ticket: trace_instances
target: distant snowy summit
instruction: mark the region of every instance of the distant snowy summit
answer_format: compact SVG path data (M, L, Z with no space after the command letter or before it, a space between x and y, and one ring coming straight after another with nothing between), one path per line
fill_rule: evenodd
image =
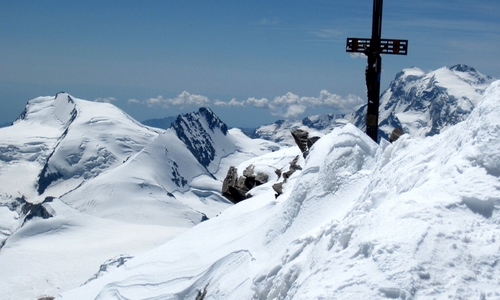
M393 130L399 128L414 137L423 137L437 134L449 127L463 121L471 112L483 95L485 90L494 80L493 78L482 74L472 67L461 64L450 68L444 67L437 70L426 72L414 67L402 70L390 84L389 88L383 92L380 99L379 115L379 137L388 140ZM327 114L307 117L301 120L279 120L272 124L264 125L255 130L250 136L267 139L286 145L293 145L293 140L290 135L290 131L298 128L311 132L325 134L337 127L342 127L348 123L352 123L357 127L364 131L366 127L366 104L353 113L346 115Z
M62 92L54 96L45 96L30 100L20 117L10 126L0 129L0 270L8 270L10 276L0 283L0 290L27 299L36 299L41 293L50 294L76 287L86 281L108 261L122 254L137 255L220 213L232 204L221 195L222 181L230 165L237 165L251 158L279 149L279 145L269 141L250 139L237 129L229 129L209 108L201 108L195 112L178 116L169 129L164 130L143 125L112 104L87 101ZM29 251L29 258L14 266L10 263ZM47 244L55 250L47 250ZM62 257L56 253L65 253Z
M379 136L387 139L395 128L401 128L404 132L416 137L422 137L435 135L453 125L465 120L482 97L486 89L494 80L493 78L482 74L470 66L460 64L449 68L445 67L429 72L425 72L415 67L402 70L390 84L389 88L380 97ZM348 118L354 124L360 129L365 130L366 116L366 104Z

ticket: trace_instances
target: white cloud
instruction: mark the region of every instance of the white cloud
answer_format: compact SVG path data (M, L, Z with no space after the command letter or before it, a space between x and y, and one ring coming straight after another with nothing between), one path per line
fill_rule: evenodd
M354 111L356 107L364 103L360 97L353 95L349 95L346 97L331 93L326 90L321 90L318 97L304 96L302 97L290 92L272 99L251 97L244 100L238 100L234 97L229 101L222 101L218 99L214 101L212 105L228 107L253 107L257 108L268 109L272 115L288 118L294 118L299 116L311 108L326 108L330 111L338 113L348 113ZM177 106L181 107L192 106L206 106L212 103L208 97L200 95L194 95L184 91L175 98L165 99L161 96L144 100L130 99L127 103L141 104L150 107L156 107L167 108L171 106Z
M102 98L96 98L94 101L94 102L109 103L116 101L117 99L113 97L106 97Z
M158 107L166 109L171 106L177 106L182 108L188 106L205 106L210 104L210 100L206 96L198 95L191 94L185 91L174 98L169 98L165 99L160 95L155 98L150 98L145 100L129 99L128 103L138 104L142 104L148 107Z
M247 105L259 108L264 108L268 107L269 103L269 100L265 98L258 99L251 97L246 100L246 103Z

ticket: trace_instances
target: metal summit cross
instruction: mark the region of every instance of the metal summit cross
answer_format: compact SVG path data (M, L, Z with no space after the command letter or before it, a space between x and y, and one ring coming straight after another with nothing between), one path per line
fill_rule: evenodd
M347 38L346 52L359 52L363 53L367 56L368 64L365 72L366 80L368 100L366 122L366 132L376 143L378 140L378 126L379 106L380 88L381 66L381 58L380 54L386 54L407 55L408 40L381 39L382 17L382 12L383 0L374 0L372 28L372 35L371 39L365 38Z

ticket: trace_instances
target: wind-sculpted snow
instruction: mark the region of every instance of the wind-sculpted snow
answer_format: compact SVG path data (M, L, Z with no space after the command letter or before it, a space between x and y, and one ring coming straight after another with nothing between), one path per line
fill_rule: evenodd
M162 246L127 262L122 267L79 288L61 295L59 299L190 299L206 291L205 299L500 299L499 281L500 275L500 171L500 81L496 81L486 90L485 95L466 120L437 135L423 139L404 135L392 145L383 140L379 146L352 124L332 131L314 144L307 159L299 161L303 168L292 175L284 187L284 193L276 199L268 183L258 187L259 191L253 197L226 210L218 216L200 224ZM273 159L283 165L282 156L294 157L290 149L264 155L259 168L271 167ZM255 158L250 161L257 169L259 159Z

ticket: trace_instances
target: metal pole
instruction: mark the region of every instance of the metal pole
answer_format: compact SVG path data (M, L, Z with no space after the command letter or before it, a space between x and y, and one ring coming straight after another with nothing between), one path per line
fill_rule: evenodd
M368 65L366 71L367 93L368 98L366 126L366 133L376 142L378 142L378 128L379 106L380 88L381 66L381 57L380 53L381 49L380 39L381 41L382 17L383 0L374 0L372 30L372 35L369 49L367 49L366 54L368 58Z

